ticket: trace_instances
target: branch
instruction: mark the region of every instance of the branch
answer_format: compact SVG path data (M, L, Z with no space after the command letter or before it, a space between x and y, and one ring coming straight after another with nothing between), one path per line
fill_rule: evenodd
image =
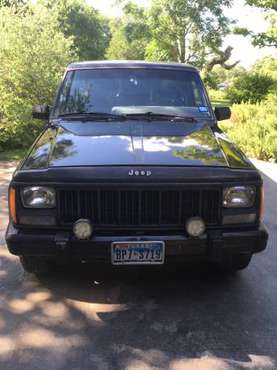
M207 71L211 71L215 65L220 65L224 68L227 69L231 69L235 67L239 62L240 61L236 61L235 63L229 65L225 63L230 59L232 52L233 48L230 46L229 46L223 51L218 50L217 53L218 55L211 59L211 61L206 65L206 69Z
M235 67L240 61L239 60L231 64L227 64L225 62L222 66L224 69L229 70Z

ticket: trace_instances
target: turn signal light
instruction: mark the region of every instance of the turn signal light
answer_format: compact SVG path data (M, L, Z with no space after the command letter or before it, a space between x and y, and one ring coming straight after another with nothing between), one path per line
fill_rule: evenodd
M17 223L16 210L16 190L14 188L10 188L9 195L9 208L10 216L13 222L13 223Z

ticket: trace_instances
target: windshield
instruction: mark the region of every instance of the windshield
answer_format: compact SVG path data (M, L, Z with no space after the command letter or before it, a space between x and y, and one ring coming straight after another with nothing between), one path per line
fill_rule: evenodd
M77 70L67 72L66 76L58 95L52 115L54 117L64 114L73 113L84 113L99 112L111 114L120 114L145 113L150 112L161 114L185 115L210 118L210 113L203 87L198 73L191 71L160 69L108 69Z

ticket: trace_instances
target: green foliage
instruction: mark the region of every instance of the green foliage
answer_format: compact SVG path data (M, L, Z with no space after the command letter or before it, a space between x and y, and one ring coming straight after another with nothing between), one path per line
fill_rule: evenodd
M227 98L226 96L226 92L224 91L209 89L208 92L208 94L212 104L212 106L230 106L230 102Z
M223 82L230 83L236 78L238 77L245 72L246 72L246 69L245 68L241 66L237 66L229 70L225 69L220 66L215 66L213 70L208 72L209 73L211 73L212 77L216 79L219 83Z
M269 46L276 47L277 49L277 15L276 13L272 13L265 16L265 19L269 22L269 26L266 32L262 32L255 34L253 34L253 45L256 46L262 47Z
M231 86L228 92L209 89L209 95L213 106L219 105L224 106L229 105L228 97L230 97L230 92L234 93L234 98L246 103L235 104L231 107L232 111L231 120L219 124L234 141L248 156L257 158L263 160L277 161L277 62L277 58L267 57L259 60L249 72L239 66L229 71L217 67L211 72L216 81L227 82ZM251 104L249 101L255 101L264 99L259 102Z
M230 69L226 69L221 66L215 66L211 71L207 71L207 70L202 71L202 78L204 82L207 89L212 90L217 90L217 85L221 83L225 83L226 85L230 85L236 77L241 75L242 73L247 71L242 67L235 67Z
M66 65L73 60L103 59L105 56L110 59L140 59L189 62L203 69L203 78L208 89L213 105L228 105L238 102L232 108L233 112L231 120L222 124L227 133L235 140L248 155L266 160L277 160L277 58L265 58L255 64L250 72L239 66L229 70L216 66L209 72L205 63L220 50L224 36L229 32L230 20L224 17L223 8L232 4L232 0L172 0L151 0L149 9L142 8L132 2L124 1L124 15L109 22L83 0L38 0L37 2L25 0L0 0L0 152L9 149L8 157L18 152L17 148L27 148L42 128L42 122L31 119L32 104L42 103L51 104L59 81ZM245 30L245 36L250 35L256 45L276 45L276 14L271 12L276 9L276 0L247 0L248 4L267 9L266 16L270 18L271 27L266 33L257 35ZM230 86L227 91L217 91L217 85L224 82Z
M216 90L219 83L222 83L231 84L235 78L239 76L245 72L246 74L246 71L242 66L237 66L231 69L226 69L221 66L216 66L210 71L204 70L202 73L202 77L207 88L209 89Z
M263 32L257 33L250 30L244 27L235 27L234 30L234 34L241 35L245 37L249 36L252 40L252 44L261 48L266 46L271 47L277 47L277 15L274 13L270 13L266 15L265 14L264 19L268 22L269 26L265 33Z
M72 39L66 39L59 29L59 25L54 15L42 6L36 6L22 14L13 8L0 8L0 92L0 150L25 147L31 143L41 128L42 123L31 118L32 105L40 103L51 103L59 80L66 65L76 57L72 52Z
M216 71L213 70L208 72L206 71L204 72L202 76L203 81L206 87L206 88L216 90L218 84L224 81L220 77L216 72Z
M273 87L275 81L271 76L257 72L247 72L245 71L235 78L232 84L227 91L227 98L230 99L231 103L240 103L245 102L254 103L259 102L264 99L269 92L271 87Z
M17 161L22 159L25 155L27 151L27 149L14 149L12 150L6 150L2 152L1 150L0 153L0 161L10 161L12 160Z
M27 0L0 0L0 7L19 7L23 6L27 4Z
M152 0L148 10L129 2L123 7L124 13L120 20L116 20L111 24L112 38L107 54L108 59L140 59L164 61L172 61L190 63L202 68L207 62L209 57L217 55L222 43L224 37L229 31L230 20L223 13L224 6L230 6L233 0L213 0L209 1L203 0L174 0L170 1L164 0Z
M124 15L119 19L115 19L110 22L110 25L112 37L106 55L107 59L143 60L145 56L145 49L150 37L150 31L147 22L145 9L138 6L132 3L128 3L124 8Z
M276 95L277 97L277 58L271 57L266 57L262 59L256 62L256 63L253 67L253 71L267 75L271 77L274 81L273 85L269 88L268 96L272 96Z
M277 4L276 0L246 0L246 3L249 5L262 8L267 9L277 10Z
M277 80L277 58L271 57L266 57L257 61L253 67L252 68L253 71L261 73L268 75L274 79L276 82Z
M182 62L191 63L201 68L207 61L207 57L211 55L221 47L223 38L229 31L229 19L224 16L223 10L223 6L230 6L232 1L224 0L213 0L208 2L205 0L196 1L180 0L166 1L168 0L153 0L149 13L149 22L152 33L152 40L146 50L146 55L147 59L154 60L160 58L167 60Z
M95 60L104 58L106 48L107 48L110 38L109 30L107 22L94 8L90 6L83 0L44 0L45 5L49 8L51 12L56 14L59 24L61 32L67 37L72 37L74 48L77 52L80 60Z
M268 160L277 162L277 96L275 95L260 103L252 104L248 104L232 105L232 115L231 120L220 124L227 133L234 141L248 156L264 160Z
M268 29L264 32L256 33L245 28L236 29L236 33L246 36L250 36L252 38L252 42L254 46L264 47L265 46L270 46L277 47L277 1L275 0L246 0L246 3L251 6L262 8L265 12L265 19L269 24Z

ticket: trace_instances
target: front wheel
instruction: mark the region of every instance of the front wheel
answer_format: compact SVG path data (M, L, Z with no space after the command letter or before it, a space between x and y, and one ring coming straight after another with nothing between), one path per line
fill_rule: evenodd
M252 254L230 254L232 255L227 255L223 256L221 260L217 264L219 268L222 272L230 273L238 271L246 268L249 264L251 260L252 256Z
M48 274L51 270L51 266L49 262L44 258L33 256L20 256L20 261L23 268L26 272L33 273L37 275L41 275Z

